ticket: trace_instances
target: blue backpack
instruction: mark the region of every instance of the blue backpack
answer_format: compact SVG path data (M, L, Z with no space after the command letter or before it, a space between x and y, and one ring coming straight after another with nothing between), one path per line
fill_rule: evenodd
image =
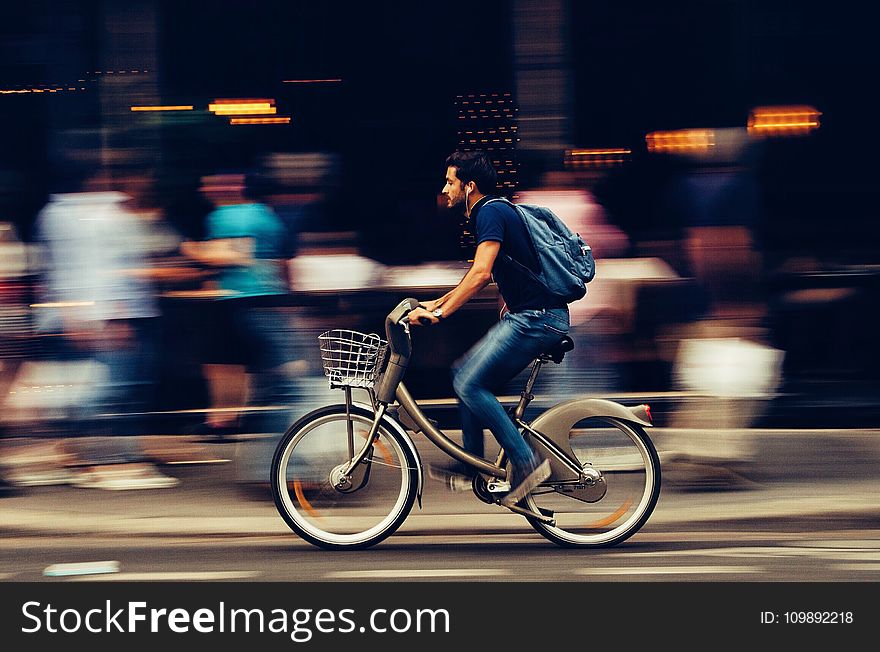
M562 220L546 207L524 204L515 204L502 197L486 202L502 201L514 207L521 217L532 240L541 270L540 274L536 274L526 266L507 256L508 260L516 267L522 270L539 283L552 295L568 303L575 302L587 294L587 285L595 276L595 263L590 246L577 234L572 232Z

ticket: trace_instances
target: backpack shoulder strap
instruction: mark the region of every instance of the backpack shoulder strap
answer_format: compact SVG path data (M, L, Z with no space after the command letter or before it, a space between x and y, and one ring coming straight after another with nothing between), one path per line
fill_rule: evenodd
M540 260L538 256L537 249L533 236L526 222L527 218L517 204L504 197L492 197L483 204L483 207L494 202L502 202L513 208L525 226L525 232L536 258L540 265ZM501 253L507 261L537 283L543 285L542 279L530 268L514 258L507 252Z
M504 197L491 197L482 205L485 206L491 203L497 202L501 202L509 205L514 208L516 208L516 204Z

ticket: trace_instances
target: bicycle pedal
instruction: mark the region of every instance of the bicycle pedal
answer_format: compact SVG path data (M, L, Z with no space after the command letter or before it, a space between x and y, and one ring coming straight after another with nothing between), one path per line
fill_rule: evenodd
M505 508L515 513L532 518L552 527L555 527L556 521L552 514L554 513L547 514L543 513L548 510L541 509L539 514L526 508L521 507L517 505L504 505Z
M493 493L506 493L510 492L511 488L510 483L505 480L490 480L487 484L487 488L488 492Z

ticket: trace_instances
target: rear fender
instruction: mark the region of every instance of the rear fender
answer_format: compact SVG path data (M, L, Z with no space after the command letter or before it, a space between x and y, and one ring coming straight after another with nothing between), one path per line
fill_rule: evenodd
M649 407L645 405L629 407L604 399L579 398L563 402L552 407L538 416L528 427L551 440L552 444L574 460L574 455L570 445L569 434L573 426L580 421L592 417L601 417L626 422L641 427L651 427ZM550 461L552 474L549 481L576 480L577 476L570 467L561 462L551 446L547 446L534 436L527 434L527 438L530 444L544 457Z

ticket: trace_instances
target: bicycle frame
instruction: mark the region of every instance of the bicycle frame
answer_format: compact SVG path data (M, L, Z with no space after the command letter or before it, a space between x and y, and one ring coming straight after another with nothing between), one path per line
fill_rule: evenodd
M374 421L362 447L341 470L346 476L365 459L376 437L379 426L393 398L399 403L398 415L403 425L414 432L421 432L436 446L451 457L473 467L480 473L501 479L506 478L505 455L503 448L494 462L470 453L444 433L425 415L402 381L412 353L412 344L406 315L419 304L415 299L405 299L387 316L385 326L390 352L389 361L375 391L371 392L375 413ZM568 431L574 423L568 416L575 414L580 418L595 416L631 421L643 426L652 426L646 406L626 407L613 402L599 399L577 399L555 406L543 414L531 425L522 420L528 404L534 399L532 391L541 367L551 359L543 354L533 362L529 378L512 415L515 424L531 437L533 445L550 461L552 474L549 482L583 483L583 470L571 450L568 441ZM346 406L351 404L350 389L346 390Z
M400 407L398 415L403 425L416 432L421 432L435 445L451 457L470 465L482 473L502 479L506 477L503 449L495 462L472 454L452 440L428 419L411 395L402 381L412 355L412 345L408 325L405 321L407 313L419 304L415 299L404 299L386 318L385 328L388 339L390 355L386 368L375 391L370 392L375 414L374 421L362 447L341 470L342 475L349 475L366 457L377 436L378 428L392 400L396 399ZM351 390L346 387L346 407L351 405Z

